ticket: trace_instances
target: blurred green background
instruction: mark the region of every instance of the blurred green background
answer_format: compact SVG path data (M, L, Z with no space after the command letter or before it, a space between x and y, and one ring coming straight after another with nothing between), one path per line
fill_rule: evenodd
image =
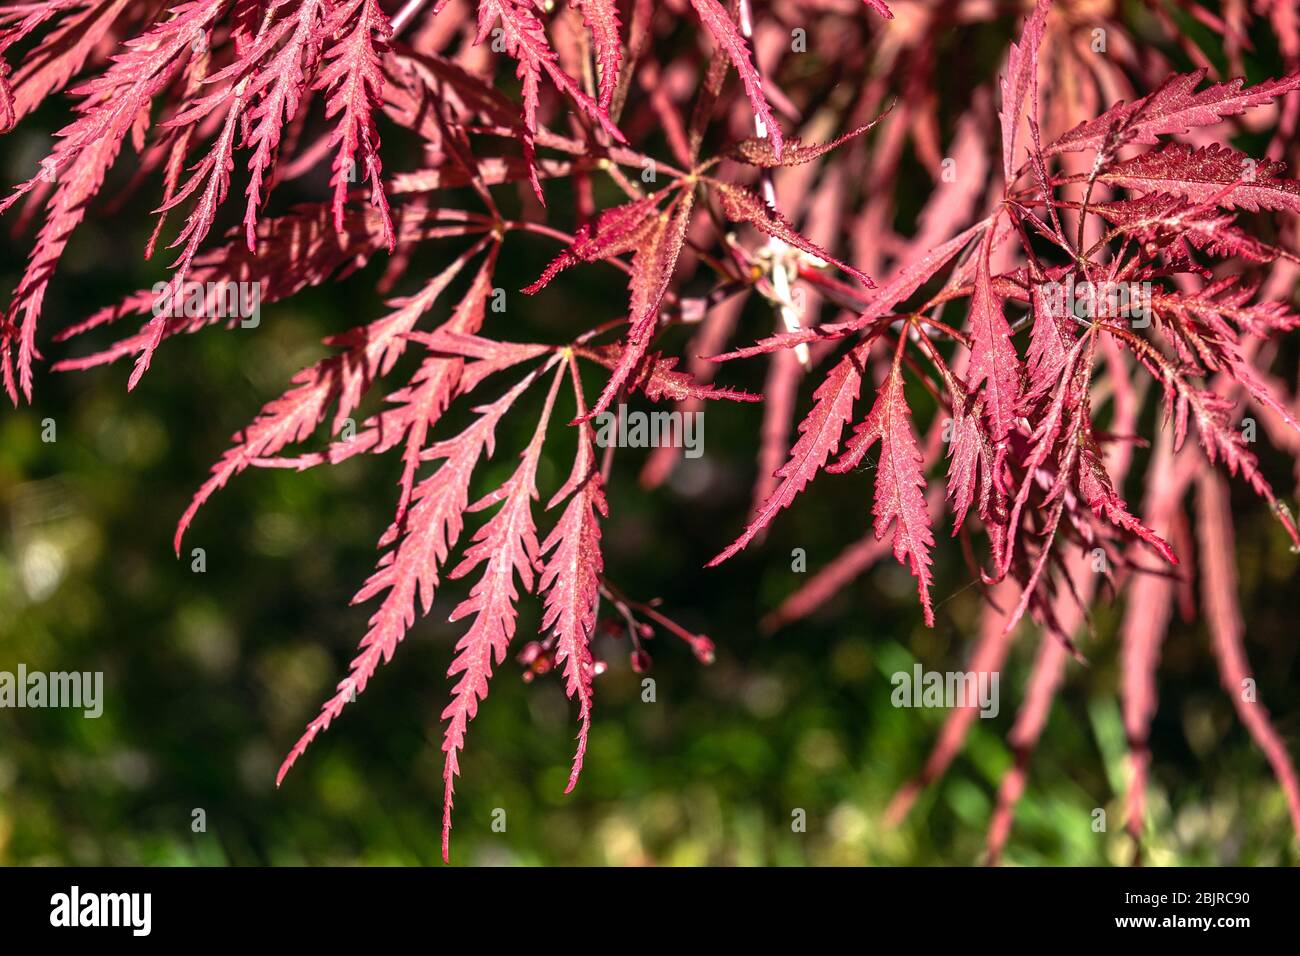
M445 619L464 589L449 585L362 696L275 789L276 766L344 672L374 606L347 607L376 560L375 542L391 518L399 463L392 455L304 473L262 472L240 476L199 514L180 561L170 551L175 521L232 434L323 350L319 338L379 315L378 263L340 285L265 307L259 329L209 332L166 342L138 390L126 394L126 366L67 376L38 371L35 405L0 413L0 670L103 670L106 704L98 721L62 710L0 710L0 864L432 864L439 859L442 789L439 715L451 686L445 674L458 630ZM756 623L807 577L791 571L790 550L804 547L813 572L868 526L870 478L823 479L760 545L718 570L701 566L739 531L748 502L760 409L717 406L706 413L706 457L681 464L671 485L648 495L635 482L644 451L619 451L605 530L607 571L623 591L642 600L660 596L676 620L715 639L718 661L707 669L668 634L651 641L657 700L645 704L624 643L602 635L591 746L578 790L565 796L576 714L553 673L526 686L513 659L502 666L468 736L451 845L455 864L976 864L998 783L1012 761L1006 741L1037 637L1023 631L1002 680L1002 714L976 722L963 755L899 827L884 824L884 805L924 761L946 712L892 708L889 675L920 661L928 670L960 669L973 637L979 602L957 548L943 533L936 554L937 628L923 629L910 577L887 561L805 622L768 637ZM1146 861L1157 864L1295 864L1300 858L1279 787L1222 693L1203 625L1174 620L1161 665ZM1100 605L1087 668L1072 665L1035 758L1005 858L1015 864L1127 864L1133 849L1123 830L1124 738L1117 699L1116 608ZM1295 565L1264 507L1238 497L1239 558L1249 651L1261 692L1293 754L1300 731L1300 677L1294 611ZM162 275L162 263L141 263L150 195L80 231L50 290L46 328L59 327ZM533 301L512 294L503 337L550 341L616 314L623 293L613 271L590 267ZM5 140L0 167L12 182L37 162L59 117L45 112ZM556 247L544 240L511 237L496 283L513 290L534 278ZM533 424L526 410L505 429L489 477L509 466ZM30 241L0 238L0 291L12 289ZM400 292L448 259L451 243L425 249ZM271 210L324 192L318 177L278 191ZM541 473L543 499L567 470L563 441ZM728 368L725 381L761 391L763 367ZM536 602L523 600L515 650L537 630ZM742 336L771 324L763 305L750 303ZM190 547L206 549L206 572L191 571ZM1107 810L1108 832L1092 832L1093 808ZM52 357L86 349L41 342ZM57 441L41 441L43 419L55 422ZM495 809L506 810L506 832L491 829ZM806 811L806 832L792 831L792 813ZM564 208L563 185L553 184L552 208ZM1269 471L1288 490L1286 461ZM206 815L205 833L191 827L196 809Z

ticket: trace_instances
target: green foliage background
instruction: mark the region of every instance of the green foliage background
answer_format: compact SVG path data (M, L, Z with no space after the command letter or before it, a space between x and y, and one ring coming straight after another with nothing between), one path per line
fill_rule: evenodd
M98 721L60 710L0 710L0 864L431 864L438 861L442 790L439 720L455 629L444 621L462 590L450 585L355 706L315 744L277 792L273 776L281 758L347 667L371 610L347 602L371 569L395 499L396 459L357 460L330 472L245 474L201 512L179 561L170 552L173 524L231 435L322 351L320 338L378 315L375 265L341 285L266 307L258 330L210 331L166 343L135 394L125 394L126 367L68 376L39 373L35 405L0 415L0 670L103 670L107 705ZM892 708L889 675L919 660L927 669L959 669L973 638L979 598L954 542L939 534L936 629L922 628L910 577L887 562L805 622L767 637L755 622L799 585L790 550L803 547L815 571L869 524L869 475L823 479L760 545L716 571L701 568L739 529L748 500L760 410L721 406L706 412L706 457L681 464L671 487L646 495L635 483L642 452L620 450L606 529L608 571L623 590L641 599L661 597L677 619L717 641L718 662L705 669L670 635L652 641L657 702L644 704L623 644L604 636L591 749L577 792L563 796L577 720L554 674L526 687L508 660L470 730L457 799L452 861L469 864L976 864L999 780L1013 760L1006 741L1038 635L1024 630L1003 678L1001 715L977 722L958 762L898 828L882 821L888 798L924 761L945 712ZM1292 864L1300 859L1279 788L1222 693L1203 625L1175 618L1161 664L1147 863ZM1029 774L1006 859L1015 864L1127 864L1134 848L1123 832L1124 736L1117 702L1116 607L1099 606L1086 668L1073 665ZM1242 495L1237 528L1248 645L1260 689L1294 755L1300 723L1300 681L1293 599L1297 565L1263 506ZM148 195L79 234L51 290L47 316L60 326L163 274L139 260L148 228ZM533 300L511 293L501 336L548 341L617 314L621 291L614 273L591 266ZM34 167L58 118L44 112L5 141L0 166L12 182ZM496 283L512 291L533 279L555 248L539 239L511 238ZM509 465L533 424L525 407L504 432L489 478ZM20 271L28 240L0 239L0 289L8 290ZM967 44L954 35L950 77L985 44L997 59L1009 32L999 27L997 43ZM543 498L564 476L567 449L562 441L542 466ZM410 273L417 280L448 258L449 245L423 253ZM762 367L727 369L727 382L762 390ZM318 180L277 193L277 204L324 195ZM525 600L516 649L537 627L536 605ZM754 333L771 322L761 305L751 303L743 328ZM206 549L206 572L191 572L191 547ZM1108 832L1092 832L1094 808L1107 810ZM506 833L491 831L493 809L506 810ZM58 441L41 442L42 420L53 419ZM1273 475L1288 490L1288 462L1275 461ZM795 810L806 810L807 833L791 831ZM191 829L194 810L206 812L206 833ZM928 188L918 172L916 205Z

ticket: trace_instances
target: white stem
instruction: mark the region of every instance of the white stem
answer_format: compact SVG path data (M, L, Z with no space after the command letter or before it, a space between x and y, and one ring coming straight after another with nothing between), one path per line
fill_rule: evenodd
M785 330L794 333L802 328L801 317L798 310L793 303L786 265L788 246L777 237L768 236L767 249L772 262L772 286L778 301L778 311ZM758 52L752 41L753 29L752 13L750 0L739 0L739 18L741 33L749 43L755 62L755 69L759 71L761 84L761 71L758 64ZM777 198L773 173L766 168L761 171L761 181L763 198L773 213L777 213ZM810 352L806 343L800 343L794 350L797 360L806 368L810 367ZM755 135L761 139L768 139L768 132L756 113L754 119Z
M404 7L392 18L391 23L392 31L394 35L398 34L425 3L425 0L408 0Z

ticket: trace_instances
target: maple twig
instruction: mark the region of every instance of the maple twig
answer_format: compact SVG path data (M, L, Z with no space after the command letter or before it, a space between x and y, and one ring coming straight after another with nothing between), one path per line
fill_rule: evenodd
M770 264L770 276L780 318L787 332L797 332L802 326L801 316L792 301L786 262L789 249L784 241L774 235L768 237L766 245L767 257ZM769 168L763 168L760 173L761 188L764 201L773 214L778 214L777 196L773 171ZM739 0L739 17L741 33L752 44L753 26L751 0ZM811 367L811 354L807 345L800 342L794 349L797 359L806 370ZM770 137L764 121L755 113L753 122L756 136L764 141ZM764 85L763 70L755 49L754 62L758 76L757 83L761 90Z
M391 25L394 36L400 34L425 4L427 0L407 0L401 10L391 18Z

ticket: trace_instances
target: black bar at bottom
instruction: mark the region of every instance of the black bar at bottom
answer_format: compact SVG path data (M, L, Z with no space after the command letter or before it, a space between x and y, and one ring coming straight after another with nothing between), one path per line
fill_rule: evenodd
M444 944L461 937L490 948L516 935L522 940L572 928L571 942L598 939L606 927L619 935L679 929L707 938L711 929L730 942L772 943L769 932L796 932L826 939L843 930L862 940L906 930L927 942L1030 939L1021 934L1046 930L1052 939L1208 937L1225 943L1261 931L1275 938L1294 930L1300 913L1300 880L1293 869L705 869L683 870L239 869L0 869L0 923L8 941L40 936L94 940L222 943L371 944L406 934Z

